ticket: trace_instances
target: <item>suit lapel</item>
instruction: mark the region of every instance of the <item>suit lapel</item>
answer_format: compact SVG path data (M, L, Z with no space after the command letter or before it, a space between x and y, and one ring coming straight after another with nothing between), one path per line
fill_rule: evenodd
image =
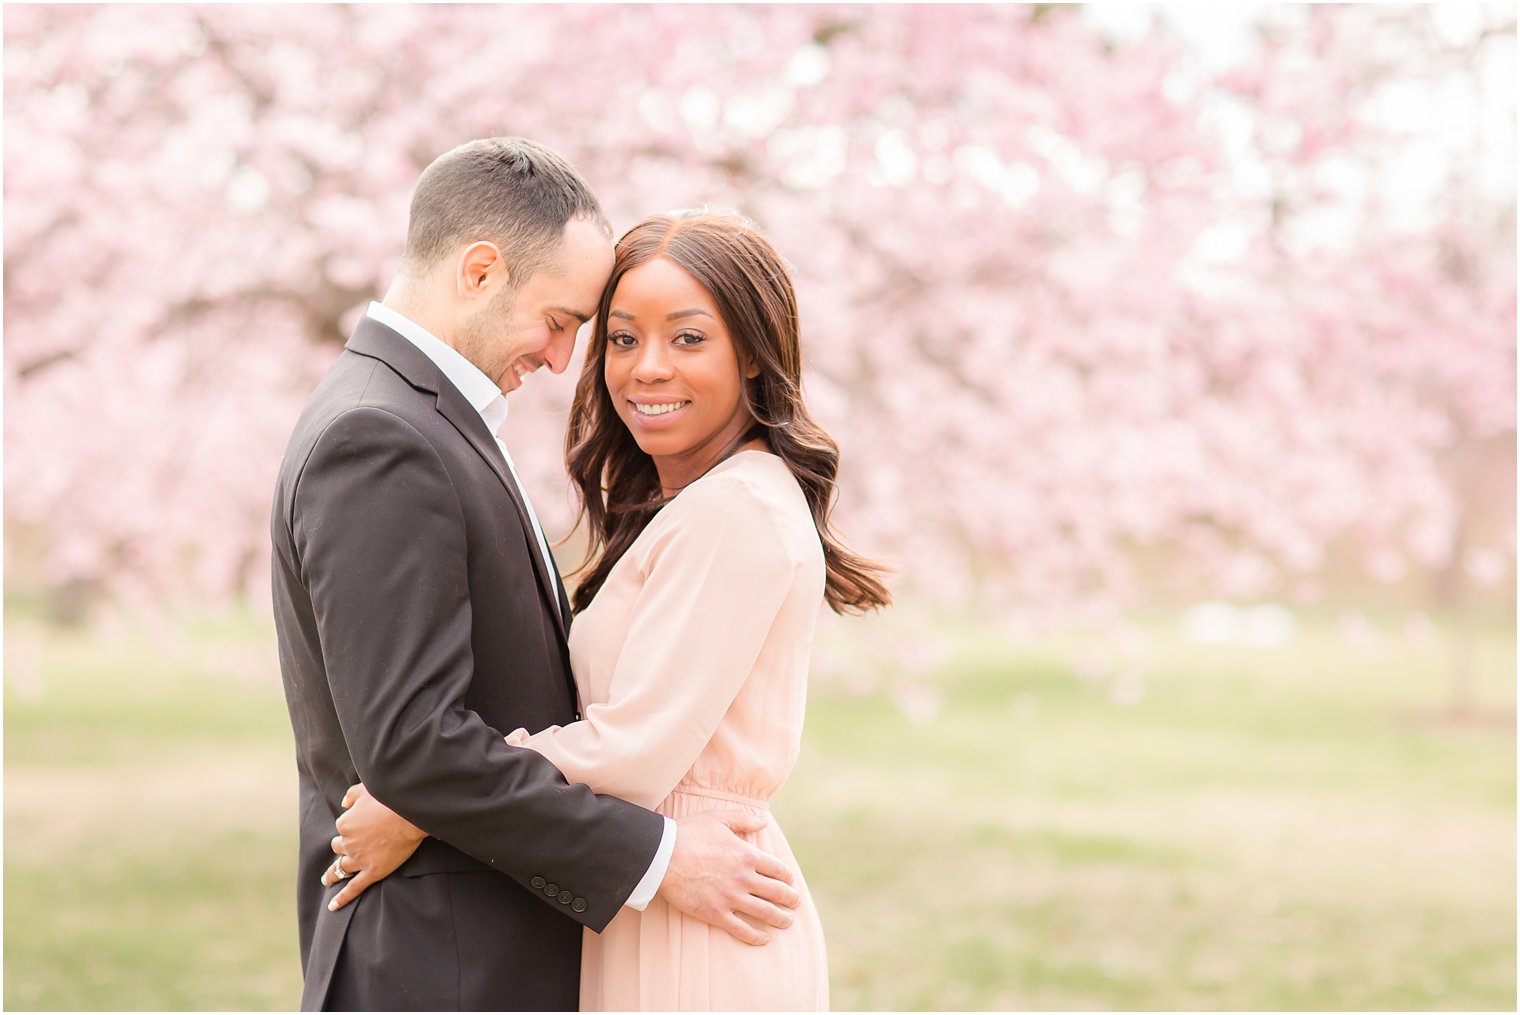
M562 640L567 638L566 615L560 608L560 585L549 572L524 501L525 496L511 476L501 452L480 415L428 357L404 337L369 317L364 317L347 344L351 351L383 360L415 387L436 395L436 409L473 448L504 488L519 518L540 591L549 607Z
M558 606L559 584L549 572L547 563L541 550L524 500L525 496L512 477L494 437L489 432L481 416L452 385L445 383L438 396L437 409L466 439L490 468L508 494L519 518L541 592L550 606L561 637L567 636L564 618Z

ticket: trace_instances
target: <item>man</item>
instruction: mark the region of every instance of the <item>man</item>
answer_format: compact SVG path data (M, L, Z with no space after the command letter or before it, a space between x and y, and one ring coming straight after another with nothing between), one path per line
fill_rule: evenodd
M710 813L674 821L566 781L535 752L506 747L501 731L569 723L577 716L565 638L570 611L540 527L495 430L506 420L505 396L538 366L564 371L580 325L592 316L613 262L609 227L585 182L556 154L523 139L474 141L440 157L418 180L401 270L382 303L374 304L303 409L278 476L272 519L274 595L281 664L298 754L301 837L298 894L305 1009L575 1009L582 925L600 931L624 904L642 908L658 891L669 903L755 944L766 936L742 916L783 927L795 902L789 871L733 834L752 827L738 817ZM334 910L335 884L354 872L335 866L329 843L348 785L360 781L378 799L431 834L408 861L351 905Z

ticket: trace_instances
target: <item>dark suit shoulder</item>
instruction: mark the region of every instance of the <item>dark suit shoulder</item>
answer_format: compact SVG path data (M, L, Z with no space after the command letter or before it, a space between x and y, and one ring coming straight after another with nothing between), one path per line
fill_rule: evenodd
M389 364L375 358L345 351L335 363L308 402L307 411L313 423L332 418L350 409L365 406L386 409L404 418L420 422L433 412L436 402L435 393L416 386Z
M424 420L401 411L395 406L364 403L348 407L330 418L312 443L312 447L295 479L294 494L298 496L302 479L314 469L357 469L379 483L391 478L391 470L404 465L413 480L418 467L447 482L447 471L436 445L436 436L423 433Z
M404 449L412 449L408 457L444 472L438 454L440 442L448 440L448 433L440 430L434 394L415 388L382 361L344 352L309 399L296 426L282 462L276 491L277 519L290 526L303 480L312 467L341 468L348 466L373 466L378 460L393 459Z
M436 395L414 386L383 361L346 351L334 363L327 374L309 398L294 429L282 469L283 473L300 472L317 441L341 418L357 410L368 409L380 410L406 422L420 433L436 428ZM349 419L347 425L357 424L359 419Z

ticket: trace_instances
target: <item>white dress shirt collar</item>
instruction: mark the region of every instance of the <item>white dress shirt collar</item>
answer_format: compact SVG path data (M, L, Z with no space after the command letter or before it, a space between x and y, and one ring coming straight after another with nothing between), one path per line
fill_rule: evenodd
M390 328L408 340L433 362L482 417L491 433L496 435L506 421L508 414L508 401L495 383L477 367L457 351L405 316L381 303L372 301L367 309L367 316Z

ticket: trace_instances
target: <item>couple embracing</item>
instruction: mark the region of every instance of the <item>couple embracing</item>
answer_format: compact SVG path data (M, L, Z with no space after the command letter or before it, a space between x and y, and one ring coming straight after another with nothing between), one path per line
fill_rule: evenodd
M823 931L792 853L767 809L799 752L810 644L821 602L842 613L887 604L880 567L841 545L827 523L839 455L803 405L796 299L783 259L739 217L712 213L650 217L616 242L592 191L560 156L523 138L490 138L443 154L418 180L399 276L368 312L299 417L279 474L272 519L274 594L282 673L295 734L300 788L299 922L306 1009L803 1010L828 1007ZM583 322L594 330L571 410L565 451L592 546L571 607L538 520L502 440L510 393L539 366L563 372Z

